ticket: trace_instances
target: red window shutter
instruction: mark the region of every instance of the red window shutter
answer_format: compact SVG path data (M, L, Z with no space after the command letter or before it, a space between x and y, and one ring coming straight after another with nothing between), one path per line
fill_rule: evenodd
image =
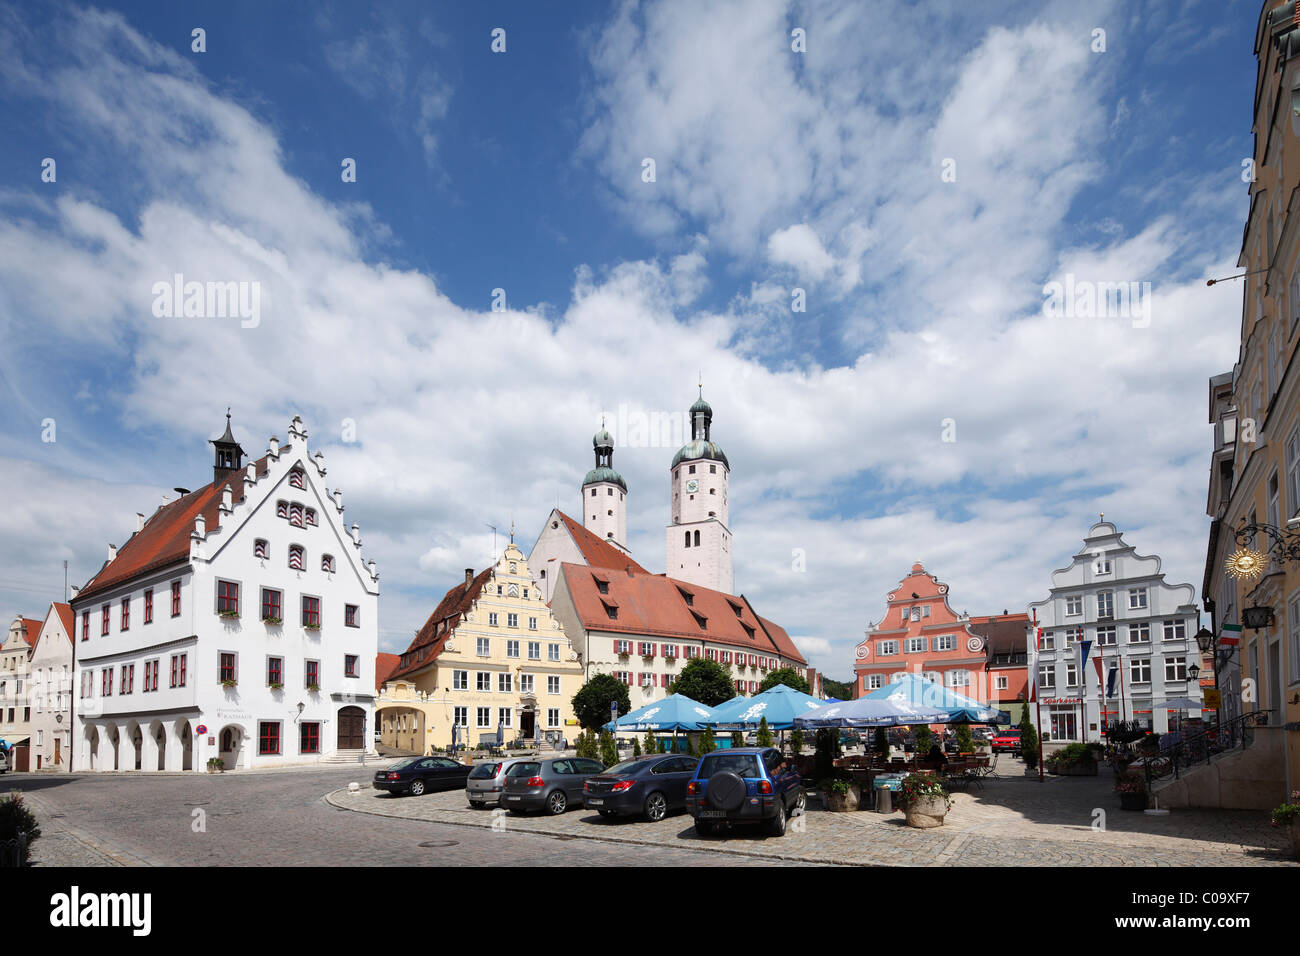
M657 654L658 645L654 643L650 643L650 656L653 657Z

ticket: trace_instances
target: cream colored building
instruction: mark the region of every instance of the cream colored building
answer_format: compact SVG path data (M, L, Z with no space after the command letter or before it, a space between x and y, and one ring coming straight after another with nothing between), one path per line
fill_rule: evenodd
M73 678L73 645L74 621L71 608L67 603L50 603L30 660L29 698L31 706L31 753L32 769L66 771L71 769Z
M10 770L26 770L34 766L34 760L30 760L31 715L30 696L30 657L42 625L41 620L20 617L14 618L0 647L0 738L9 745Z
M572 645L533 580L525 557L512 540L495 566L477 574L466 568L465 579L447 592L381 688L375 709L383 744L405 751L423 754L453 744L453 727L459 725L458 740L478 743L483 736L500 732L504 741L556 736L572 740L578 732L571 701L582 685L583 670Z

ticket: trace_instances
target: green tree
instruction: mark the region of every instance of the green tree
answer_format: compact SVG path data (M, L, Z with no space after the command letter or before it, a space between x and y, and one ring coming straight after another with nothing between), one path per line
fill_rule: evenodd
M688 734L686 737L686 745L685 754L689 756L698 756L692 737Z
M607 730L601 732L599 736L599 759L607 768L619 762L616 740L613 733Z
M933 735L928 725L922 724L916 726L915 733L916 753L923 758L929 751L933 744Z
M632 755L634 758L638 758L642 756L642 750L640 742L640 738L633 737L633 746Z
M883 726L876 728L873 744L873 750L878 754L887 758L890 752L890 747L886 730Z
M762 681L759 686L759 694L779 684L783 684L806 694L811 693L807 680L791 668L782 668L770 672Z
M647 730L645 734L643 750L646 755L655 754L661 752L658 742L652 730Z
M731 734L731 746L735 748L744 747L744 737L742 732L738 731L733 731Z
M630 700L627 686L610 674L596 674L585 683L572 699L573 710L582 728L599 731L610 719L610 702L617 702L620 716L630 712Z
M819 781L833 778L836 774L833 761L841 756L838 728L822 728L817 730L815 735L816 747L814 758L814 779Z
M956 742L959 753L968 753L974 751L974 745L970 725L962 723L957 725L956 734Z
M773 745L773 735L767 723L765 716L760 718L760 724L757 731L756 740L758 746L769 747Z
M800 729L793 729L790 735L790 744L792 753L796 756L802 755L803 743L803 731Z
M731 699L736 695L729 669L714 661L703 658L693 658L684 665L678 678L669 688L671 693L683 695L709 707L714 707Z
M1038 742L1037 733L1030 716L1030 711L1027 706L1023 712L1022 719L1019 726L1021 733L1021 755L1027 767L1032 770L1038 766Z
M598 749L596 745L594 733L585 730L580 732L576 740L575 748L577 757L596 759L598 758Z
M712 729L706 726L705 730L699 735L699 755L703 756L717 749L716 743Z
M822 690L827 696L843 700L850 700L856 698L856 682L843 682L832 680L823 676L822 681Z

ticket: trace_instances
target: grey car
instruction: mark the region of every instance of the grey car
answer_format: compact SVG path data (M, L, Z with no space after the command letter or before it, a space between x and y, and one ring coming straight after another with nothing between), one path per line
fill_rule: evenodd
M507 771L516 764L526 762L529 758L518 757L485 761L475 765L470 773L466 783L466 795L469 805L474 808L491 808L500 805Z
M582 806L585 781L603 772L605 766L593 758L526 759L518 762L505 770L505 782L500 805L515 813L530 810L543 810L552 815L562 814L572 805Z

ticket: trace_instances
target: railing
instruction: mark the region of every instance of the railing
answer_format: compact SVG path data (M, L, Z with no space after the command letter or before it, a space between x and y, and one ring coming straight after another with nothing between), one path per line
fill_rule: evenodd
M1213 757L1250 746L1253 741L1255 728L1267 724L1271 711L1261 710L1248 713L1179 740L1170 746L1161 746L1159 753L1144 755L1144 774L1148 791L1153 782L1172 776L1177 779L1186 771L1200 764L1208 764Z

